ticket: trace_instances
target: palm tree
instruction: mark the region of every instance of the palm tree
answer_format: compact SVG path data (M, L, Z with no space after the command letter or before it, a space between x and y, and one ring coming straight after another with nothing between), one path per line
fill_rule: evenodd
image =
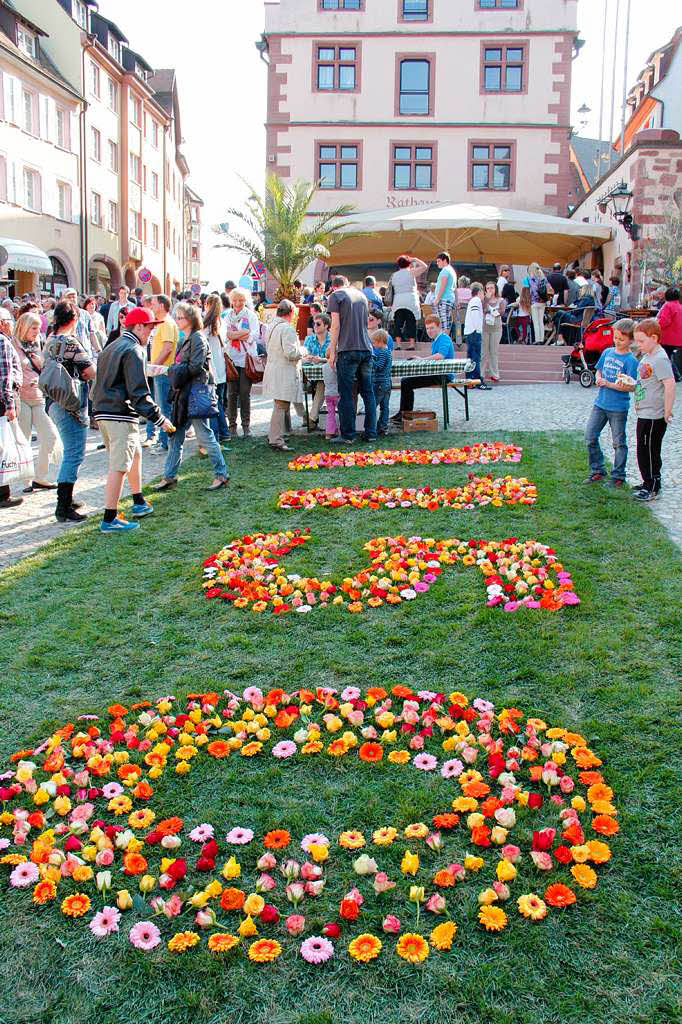
M266 179L264 199L252 187L244 209L228 209L227 214L239 221L251 234L228 229L225 236L229 239L221 246L243 252L264 263L279 283L276 299L284 297L298 299L293 284L305 267L318 258L328 259L331 247L354 232L346 230L353 221L340 224L338 219L347 217L355 210L351 204L340 205L331 211L312 216L307 213L318 186L300 180L289 184L273 173L269 173Z

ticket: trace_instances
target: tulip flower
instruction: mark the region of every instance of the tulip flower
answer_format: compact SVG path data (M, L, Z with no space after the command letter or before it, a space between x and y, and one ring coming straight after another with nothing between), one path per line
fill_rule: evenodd
M419 855L410 853L409 851L406 851L401 862L401 870L403 874L411 874L412 876L416 875L419 868Z
M112 880L112 876L110 871L107 870L101 871L96 874L96 884L98 891L106 893L111 888Z
M124 911L132 908L133 904L133 900L128 890L124 889L118 891L116 900L117 906L120 910Z
M378 866L375 860L366 854L362 854L353 861L353 867L356 873L362 876L370 874L375 874L378 870Z
M292 903L296 908L301 901L302 901L305 895L305 889L304 885L298 882L291 882L286 886L285 891L288 901Z

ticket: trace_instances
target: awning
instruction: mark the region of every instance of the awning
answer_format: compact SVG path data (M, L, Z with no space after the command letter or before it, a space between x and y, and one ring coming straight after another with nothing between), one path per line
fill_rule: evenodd
M7 254L7 260L3 265L1 257L5 254L0 252L0 266L15 270L45 274L52 274L53 270L50 258L42 250L30 243L14 239L0 237L0 248L5 250Z
M613 236L609 227L534 212L454 202L407 209L389 209L349 215L348 231L353 232L332 249L328 264L378 263L393 262L403 251L430 262L440 250L449 250L453 262L528 264L535 261L543 265L551 265L554 261L567 262L603 244Z

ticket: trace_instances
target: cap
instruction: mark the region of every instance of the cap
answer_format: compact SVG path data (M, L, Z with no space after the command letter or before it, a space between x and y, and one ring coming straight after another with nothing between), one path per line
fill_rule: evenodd
M141 307L134 307L128 314L124 322L126 328L139 325L150 326L154 326L163 323L163 321L155 319L152 314L147 308Z
M0 307L0 320L4 320L11 321L13 320L11 313L4 307Z

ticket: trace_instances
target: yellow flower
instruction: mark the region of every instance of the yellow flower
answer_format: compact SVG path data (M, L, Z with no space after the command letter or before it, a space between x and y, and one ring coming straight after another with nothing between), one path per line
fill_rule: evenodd
M250 916L256 916L261 913L265 905L265 901L262 896L256 893L250 893L247 897L244 903L243 908L244 913Z
M93 878L93 869L87 865L79 865L74 868L72 876L75 882L80 883L88 881Z
M282 949L281 945L277 940L265 939L259 939L251 944L248 951L248 955L251 960L257 963L271 962L281 955Z
M216 880L212 880L205 888L205 892L209 898L215 898L221 895L223 890L223 887L220 882Z
M404 765L408 763L410 759L409 752L404 750L393 750L388 753L387 759L389 763L400 765Z
M472 855L466 855L464 862L464 866L466 870L476 872L480 870L484 867L484 860L480 857Z
M36 792L33 797L33 802L39 806L46 803L50 800L50 796L48 792L44 788L39 788Z
M469 811L475 811L478 806L478 801L472 797L466 797L460 796L452 801L452 809L457 812L463 813Z
M248 757L252 757L259 753L262 749L263 744L261 742L253 741L244 745L240 750L241 756Z
M420 822L408 825L404 830L405 837L409 839L423 839L429 834L429 830L428 826Z
M309 847L309 852L316 864L317 863L322 863L328 859L329 855L329 848L324 844L311 843Z
M571 803L572 808L579 812L585 811L586 807L586 802L582 796L577 795L572 798Z
M487 931L499 932L505 928L508 922L507 916L501 908L493 906L482 906L479 910L478 917L479 921Z
M579 863L571 867L571 873L576 882L582 887L588 889L592 889L596 887L597 881L597 874L589 865Z
M234 856L231 856L225 864L222 870L223 877L229 880L240 877L241 873L241 867Z
M131 909L133 905L133 900L128 890L124 889L118 891L116 901L118 908L123 911Z
M252 937L258 934L258 930L251 916L249 915L241 922L238 930L241 937Z
M191 931L186 931L175 933L168 942L168 949L174 952L183 952L199 943L200 939L199 935L195 932Z
M176 765L175 770L176 774L183 775L188 773L191 771L191 767L188 761L181 761Z
M155 813L148 809L141 809L132 812L128 818L128 823L132 829L144 829L149 827L155 819Z
M393 842L397 836L397 829L391 826L384 826L374 831L372 836L374 844L381 846L387 846L393 843Z
M581 844L583 845L571 846L570 849L571 854L575 863L579 864L583 864L589 860L591 855L589 846L586 844Z
M207 905L209 898L207 892L203 890L199 890L191 895L187 902L192 906L201 909Z
M477 898L479 905L486 906L490 905L498 900L498 895L494 888L487 888L480 892Z
M430 935L430 942L437 950L451 950L452 942L457 931L457 927L455 923L451 921L446 921L434 928Z
M497 865L496 873L498 881L503 882L511 881L516 878L517 870L515 865L503 858Z
M535 921L543 919L547 915L548 909L544 901L534 893L529 893L518 897L517 904L520 913L525 917Z
M339 845L347 849L358 849L365 846L365 840L363 834L358 831L343 831L339 837Z
M403 874L410 874L414 876L418 870L420 862L418 854L413 854L406 850L401 862L401 870Z
M140 879L139 883L139 887L141 892L145 893L149 892L153 890L156 884L156 879L152 876L148 874L144 874Z

